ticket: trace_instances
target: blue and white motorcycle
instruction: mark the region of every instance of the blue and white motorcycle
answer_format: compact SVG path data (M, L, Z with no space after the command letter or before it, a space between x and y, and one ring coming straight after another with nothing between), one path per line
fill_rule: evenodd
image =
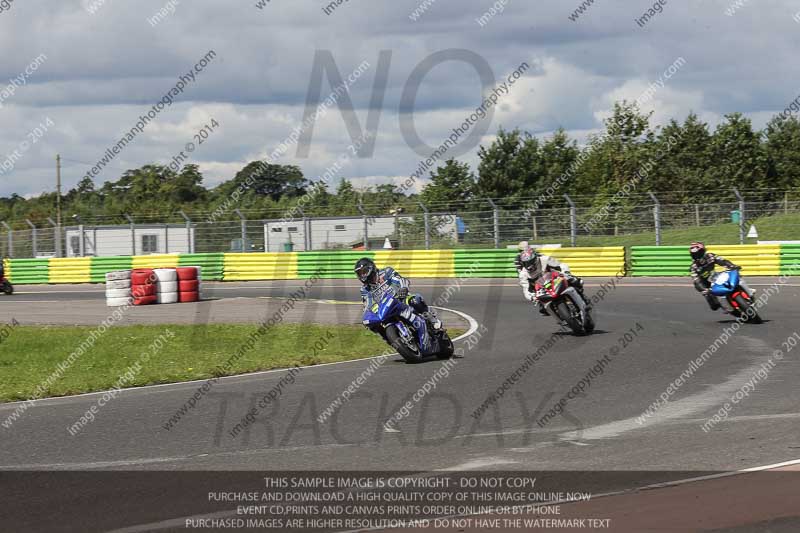
M385 340L409 363L419 363L426 357L434 355L440 359L448 359L454 355L454 346L452 341L444 328L433 330L424 318L415 313L412 308L397 298L393 288L387 283L383 283L372 291L372 306L364 311L363 320L364 325L373 327L378 326L382 327L385 333Z
M742 288L740 284L740 272L736 269L713 273L709 279L711 284L710 291L712 295L719 297L724 297L732 308L734 316L741 318L746 322L758 324L762 323L762 319L758 313L755 305L750 295L747 291Z

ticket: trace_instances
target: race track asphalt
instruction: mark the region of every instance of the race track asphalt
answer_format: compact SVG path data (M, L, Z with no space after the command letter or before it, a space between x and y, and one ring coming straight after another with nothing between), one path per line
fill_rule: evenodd
M419 280L412 286L432 302L450 295L441 306L468 314L478 326L471 338L456 343L465 353L444 369L441 360L410 366L396 356L383 363L330 418L321 423L317 418L374 360L304 368L255 422L235 438L228 433L254 404L288 375L284 370L222 379L169 431L163 426L203 383L176 384L124 391L102 409L94 422L72 437L66 429L98 399L98 394L37 401L11 428L1 427L0 470L217 470L405 470L426 472L476 470L529 471L642 471L639 483L663 481L668 470L675 479L693 472L728 471L800 458L800 345L791 350L784 342L800 329L800 280L789 278L761 309L765 324L743 325L669 396L669 402L644 419L639 418L733 322L729 316L711 312L685 279L624 278L613 288L608 279L587 279L587 295L599 295L603 283L608 290L596 306L597 332L584 338L558 332L557 325L525 302L513 280L469 280L449 291L455 280ZM69 310L70 302L102 299L102 287L21 287L15 297L0 300L4 315L17 307L45 301ZM217 298L285 297L299 286L298 281L210 284L205 295ZM311 289L309 299L341 302L357 300L357 286L350 281L324 280ZM177 507L146 515L139 510L118 513L103 524L108 529L186 515ZM471 416L530 355L549 342L550 346L477 418ZM606 362L578 397L570 398L562 412L541 423L541 418L606 356ZM701 426L750 381L751 387L724 420L705 432ZM433 380L435 384L391 430L383 423L422 387ZM303 310L303 319L311 322L318 311L353 320L343 304L320 302ZM748 278L753 287L765 292L778 278ZM0 420L4 420L19 404L0 405ZM197 310L195 324L209 323L209 311ZM67 513L77 519L85 510L78 506ZM769 370L764 378L753 378L766 365ZM775 349L785 352L782 360L775 359Z

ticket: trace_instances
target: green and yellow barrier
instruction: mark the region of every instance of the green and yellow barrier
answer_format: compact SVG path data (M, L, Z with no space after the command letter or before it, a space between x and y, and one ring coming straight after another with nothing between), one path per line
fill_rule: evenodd
M178 266L201 266L202 281L219 281L223 280L224 272L224 253L199 253L197 254L179 254Z
M631 276L688 276L691 260L687 246L633 246L631 250ZM747 275L779 275L787 268L783 258L786 245L707 245L708 251L719 255L742 267L742 274Z
M266 280L277 279L298 279L298 268L297 253L293 252L286 253L224 253L224 271L223 280L230 281Z
M459 277L492 278L515 277L514 256L519 252L515 249L464 249L460 250L412 250L332 251L271 253L215 253L76 258L6 259L6 274L13 283L24 284L105 282L105 273L116 270L185 266L201 266L203 279L233 281L307 279L322 272L322 277L328 279L348 279L353 277L353 267L358 259L365 256L373 259L379 267L391 266L409 278L446 278ZM691 260L686 246L635 246L631 248L627 265L625 247L541 248L540 252L555 257L568 264L575 275L583 277L610 277L624 271L633 276L687 276ZM800 245L709 245L709 250L722 256L741 266L745 275L800 275Z
M91 257L81 257L79 258L50 258L48 261L48 283L56 284L63 283L86 283L91 282Z
M375 260L375 251L342 251L301 252L297 254L297 271L299 279L307 279L317 275L324 279L344 279L354 276L354 265L361 257L369 257Z
M49 282L49 259L10 259L5 262L5 275L12 283L25 284L45 284Z
M625 269L625 247L552 248L538 248L540 253L552 256L567 264L574 275L583 277L606 276L612 276ZM455 277L472 277L483 278L506 277L516 277L517 273L514 264L514 258L520 251L515 249L482 249L478 250L456 250L454 260L454 271Z
M780 273L788 275L800 275L800 244L787 244L785 245L781 245L780 260Z

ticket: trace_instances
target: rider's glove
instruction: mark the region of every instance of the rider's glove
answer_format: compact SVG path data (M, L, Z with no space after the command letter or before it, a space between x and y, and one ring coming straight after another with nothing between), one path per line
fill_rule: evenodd
M705 289L701 292L704 296L708 296L710 293L710 289Z
M401 300L405 300L408 296L408 288L403 287L403 288L398 289L396 293L397 297Z

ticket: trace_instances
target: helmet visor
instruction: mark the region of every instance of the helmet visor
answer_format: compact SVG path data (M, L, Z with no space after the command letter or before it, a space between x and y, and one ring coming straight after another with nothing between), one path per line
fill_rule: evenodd
M355 270L355 272L359 280L363 283L367 283L373 275L374 269L371 265L367 264L358 266Z

